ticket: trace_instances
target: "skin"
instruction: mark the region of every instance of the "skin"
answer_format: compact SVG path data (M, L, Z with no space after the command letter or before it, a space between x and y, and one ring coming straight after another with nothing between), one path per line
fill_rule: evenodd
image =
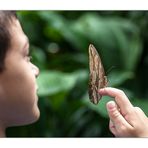
M0 136L3 137L5 136L5 130L7 127L14 126L29 124L34 122L39 118L40 114L37 103L38 103L37 90L36 78L39 74L39 70L36 66L31 63L29 55L29 44L27 36L24 33L18 20L14 18L11 25L10 26L10 32L12 37L11 40L11 45L6 55L5 62L5 70L1 73L0 74Z
M110 120L109 127L111 132L117 137L148 137L148 119L147 117L142 110L138 107L134 107L131 103L127 97L124 92L118 89L109 87L105 87L107 88L100 89L99 92L100 95L113 97L115 101L109 101L106 105L106 106Z

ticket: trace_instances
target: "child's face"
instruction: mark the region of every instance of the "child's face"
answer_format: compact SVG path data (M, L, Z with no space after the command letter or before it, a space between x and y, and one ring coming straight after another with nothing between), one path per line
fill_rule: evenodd
M0 74L0 122L6 126L20 125L32 123L38 119L40 114L37 104L38 100L37 93L37 89L36 78L39 73L39 69L34 65L30 62L28 54L29 52L29 43L26 36L22 30L21 26L19 22L19 21L14 19L14 20L10 27L12 37L11 38L11 46L7 53L5 60L5 70L1 73Z

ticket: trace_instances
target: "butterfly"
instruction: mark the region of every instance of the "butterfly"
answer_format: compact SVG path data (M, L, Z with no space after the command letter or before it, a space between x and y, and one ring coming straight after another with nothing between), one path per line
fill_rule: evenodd
M101 59L95 47L91 44L89 46L89 67L90 71L89 80L89 91L88 89L89 97L90 101L94 104L98 104L98 103L102 96L98 93L98 91L101 87L102 88L106 87L108 83L107 78L107 76L105 76L104 68L102 64Z

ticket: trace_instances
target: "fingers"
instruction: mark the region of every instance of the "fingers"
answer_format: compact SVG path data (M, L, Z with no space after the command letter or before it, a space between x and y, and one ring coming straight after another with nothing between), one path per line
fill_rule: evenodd
M99 92L100 95L106 95L114 98L117 104L121 110L122 114L125 115L130 112L133 108L133 105L132 105L127 97L124 93L124 92L118 89L109 87L105 87L107 88L100 89Z
M116 103L113 101L109 101L111 102L108 102L106 106L107 108L108 113L110 118L110 129L112 133L116 136L120 136L120 133L122 133L126 132L127 129L131 129L132 127L124 118L117 107Z
M109 124L109 128L111 132L115 135L117 135L117 131L112 121L110 120Z
M116 103L113 101L109 101L111 102L108 102L106 106L107 108L108 113L111 120L114 124L115 126L116 124L116 128L117 128L123 125L128 126L129 126L129 125L122 115L117 107Z
M110 126L109 126L111 131L115 136L122 137L127 137L138 136L143 137L148 135L148 125L145 123L148 123L148 119L147 117L141 109L132 105L127 97L124 93L124 92L118 89L113 88L109 87L105 87L107 88L100 89L99 92L100 95L106 95L114 98L115 101L111 101L106 104L107 109L110 120Z

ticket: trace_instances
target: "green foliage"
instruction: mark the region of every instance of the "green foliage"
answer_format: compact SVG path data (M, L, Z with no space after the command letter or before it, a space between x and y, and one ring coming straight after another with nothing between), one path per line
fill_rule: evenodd
M7 130L8 136L22 136L29 137L33 136L38 137L42 136L46 137L105 137L112 136L108 128L108 117L105 105L111 98L107 97L103 97L99 104L95 106L89 102L87 90L89 72L88 63L88 44L93 43L98 50L106 70L112 69L106 73L109 81L109 86L117 87L125 91L134 105L140 107L148 114L147 102L148 94L147 87L148 59L147 61L148 54L147 50L148 46L147 39L148 41L148 13L143 11L144 12L128 11L130 12L110 11L32 11L19 11L18 15L25 32L29 38L31 46L31 54L33 58L33 62L40 68L40 75L37 80L39 87L39 107L41 112L41 116L38 122L32 125L21 127L11 128Z

